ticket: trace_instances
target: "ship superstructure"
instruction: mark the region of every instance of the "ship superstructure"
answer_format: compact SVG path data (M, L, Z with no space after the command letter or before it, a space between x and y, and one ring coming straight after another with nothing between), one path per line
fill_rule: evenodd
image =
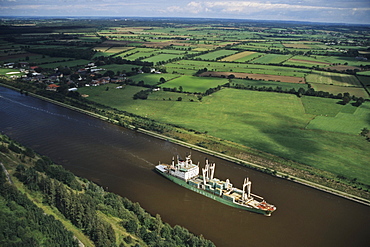
M218 201L231 206L263 214L270 216L276 209L275 205L268 204L263 197L251 193L251 186L252 182L247 178L245 178L242 188L243 189L235 188L228 178L224 181L214 177L216 163L209 163L208 159L206 159L205 167L201 169L202 175L199 174L200 170L199 163L194 165L191 159L191 155L187 155L185 160L178 159L176 164L173 157L171 165L165 164L160 164L155 167L157 171L172 181L180 185Z

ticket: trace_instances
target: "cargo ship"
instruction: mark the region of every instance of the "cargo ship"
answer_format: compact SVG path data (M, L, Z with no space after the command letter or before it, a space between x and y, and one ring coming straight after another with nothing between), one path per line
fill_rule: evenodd
M242 188L243 189L235 188L228 178L224 181L214 177L215 169L215 163L209 163L208 159L206 159L205 168L202 168L202 175L198 174L200 170L199 163L194 165L191 159L191 155L187 155L185 160L179 159L178 156L176 165L173 157L171 164L165 164L159 163L155 168L157 172L179 185L227 205L237 208L270 216L276 210L275 206L266 202L263 197L251 193L251 182L249 178L245 178Z

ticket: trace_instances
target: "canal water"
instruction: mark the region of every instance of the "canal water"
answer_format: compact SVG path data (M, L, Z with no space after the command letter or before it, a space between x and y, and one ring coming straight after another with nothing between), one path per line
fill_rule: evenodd
M110 191L138 202L151 214L160 214L163 220L171 224L184 226L197 235L201 234L206 238L211 240L218 246L337 246L370 246L370 207L301 185L241 167L235 164L161 140L119 127L20 93L0 87L0 131L21 143L52 159L77 175L92 180ZM183 157L191 151L193 162L204 164L205 157L216 163L215 176L221 179L229 178L236 187L241 187L244 178L248 176L252 182L252 193L263 196L269 202L277 206L277 211L270 217L237 209L224 205L174 184L155 172L154 168L159 161L169 163L174 156Z

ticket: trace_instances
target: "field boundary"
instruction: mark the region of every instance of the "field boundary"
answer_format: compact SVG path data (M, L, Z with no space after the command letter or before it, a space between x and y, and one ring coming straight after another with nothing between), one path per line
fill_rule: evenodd
M370 98L370 92L366 85L358 78L357 73L355 76L356 78L360 83L366 92L367 92L369 96Z

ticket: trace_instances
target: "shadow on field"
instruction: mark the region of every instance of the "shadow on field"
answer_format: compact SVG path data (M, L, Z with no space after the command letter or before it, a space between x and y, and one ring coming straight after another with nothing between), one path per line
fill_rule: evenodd
M294 118L277 113L274 113L270 115L275 119L274 124L270 124L269 119L266 119L265 123L261 123L261 121L257 121L249 120L245 123L249 125L253 124L254 127L264 134L266 138L260 138L261 141L254 141L254 148L256 148L272 154L302 163L309 164L313 162L317 153L321 150L320 145L316 139L321 132L303 129L302 122ZM250 141L245 140L246 142Z

